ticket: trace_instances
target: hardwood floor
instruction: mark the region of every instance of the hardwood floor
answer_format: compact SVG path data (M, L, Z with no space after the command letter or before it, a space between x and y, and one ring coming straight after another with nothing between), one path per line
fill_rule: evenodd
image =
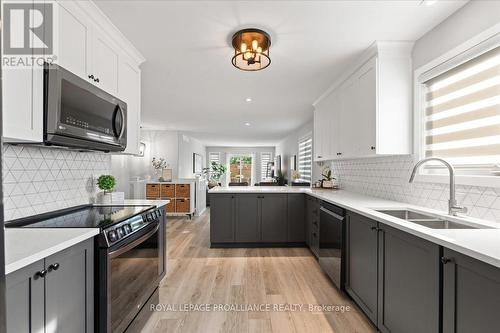
M204 332L285 332L333 332L337 333L360 332L376 332L375 328L347 296L339 292L322 272L317 262L307 248L212 249L209 248L209 214L208 209L202 216L189 220L185 218L169 218L167 226L167 238L168 258L167 275L160 287L160 302L166 311L157 311L153 313L142 332ZM225 304L242 306L256 306L258 311L177 311L186 304L203 305ZM323 312L319 309L308 310L309 304L349 306L351 311L341 312ZM273 311L275 304L295 305L297 310L301 304L304 311L294 311L290 308L285 311ZM266 311L265 304L269 304L270 310Z

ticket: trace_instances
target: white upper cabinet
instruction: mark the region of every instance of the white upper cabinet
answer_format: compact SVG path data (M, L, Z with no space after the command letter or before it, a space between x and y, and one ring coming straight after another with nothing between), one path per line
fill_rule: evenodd
M91 31L89 21L85 13L73 1L61 1L54 6L58 25L57 29L58 33L55 36L55 48L54 52L57 57L56 61L61 66L73 73L83 78L87 78L89 74L90 62L90 51L89 46L91 42Z
M92 1L64 1L53 2L54 32L53 36L54 44L53 55L57 64L111 94L127 102L129 118L127 122L127 153L137 153L139 145L138 140L140 121L140 64L146 60L135 48L109 21ZM15 68L7 68L3 66L2 104L3 126L3 138L5 142L43 142L43 69L40 65L25 69Z
M93 29L92 48L92 54L91 71L93 78L94 84L111 94L116 94L118 90L118 67L120 51L106 35L98 29Z
M139 154L140 138L140 125L141 89L141 71L136 67L132 61L128 61L124 58L122 58L119 64L119 70L118 75L120 79L118 83L118 96L127 103L127 147L124 153L131 154Z
M376 42L364 55L357 65L343 75L339 81L335 84L315 103L314 122L314 161L320 161L341 158L348 158L365 157L377 155L410 154L412 150L411 141L411 117L412 113L411 100L411 56L412 42Z

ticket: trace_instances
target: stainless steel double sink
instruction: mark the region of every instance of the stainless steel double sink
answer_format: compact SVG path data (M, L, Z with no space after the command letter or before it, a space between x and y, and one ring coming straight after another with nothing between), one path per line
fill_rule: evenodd
M492 229L489 227L475 224L463 223L455 221L452 221L444 217L433 215L429 215L409 209L382 209L378 210L375 211L385 214L413 223L434 229Z

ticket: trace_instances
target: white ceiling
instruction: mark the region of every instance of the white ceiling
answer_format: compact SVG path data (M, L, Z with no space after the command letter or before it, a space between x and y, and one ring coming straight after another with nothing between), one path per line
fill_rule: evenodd
M352 62L375 40L416 40L463 5L465 1L439 1L431 6L419 5L421 0L380 1L128 1L97 0L97 4L112 21L147 59L142 68L142 127L189 131L206 145L228 146L235 145L273 145L312 117L312 104L328 87L348 64ZM235 69L231 63L232 51L229 41L233 32L244 27L258 27L270 33L272 40L270 67L260 72L245 72ZM254 99L250 104L244 100L248 97ZM250 122L252 126L245 126L244 122Z

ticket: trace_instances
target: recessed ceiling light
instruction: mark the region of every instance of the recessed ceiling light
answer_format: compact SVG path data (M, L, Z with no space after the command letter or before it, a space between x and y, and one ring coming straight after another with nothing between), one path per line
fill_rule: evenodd
M423 5L422 4L426 6L430 6L434 5L437 1L438 0L421 0L423 1L419 4Z
M244 125L247 126L251 126L251 123L249 122L245 122Z
M247 99L246 97L246 102L252 102L252 98L248 97Z

